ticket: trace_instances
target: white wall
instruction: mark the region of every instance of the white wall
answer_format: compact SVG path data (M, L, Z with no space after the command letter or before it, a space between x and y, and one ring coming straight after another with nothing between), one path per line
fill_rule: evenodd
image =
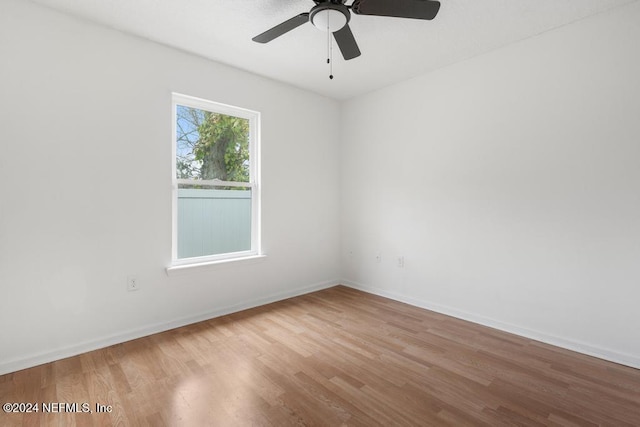
M562 28L493 52L344 103L342 167L342 245L343 273L347 282L371 291L561 345L640 367L640 129L640 55L637 45L640 35L640 3L636 3ZM396 256L405 256L405 268L397 268ZM376 252L383 254L381 263L375 264Z
M19 0L1 0L0 19L0 374L77 352L236 309L333 284L339 276L338 154L339 128L326 125L338 119L339 106L337 102L137 38L96 26ZM167 277L165 270L171 255L171 91L256 110L262 112L263 244L267 257L264 262ZM126 276L137 273L142 290L132 293L125 292Z

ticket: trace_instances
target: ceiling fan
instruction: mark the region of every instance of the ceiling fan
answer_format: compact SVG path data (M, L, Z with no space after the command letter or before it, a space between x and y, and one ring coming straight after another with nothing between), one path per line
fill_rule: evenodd
M432 0L356 0L350 5L345 4L347 0L313 0L315 4L308 13L302 13L256 36L252 40L259 43L267 43L305 23L309 22L322 31L331 32L345 60L349 60L358 57L361 53L348 24L352 12L358 15L367 15L431 20L437 15L441 2Z

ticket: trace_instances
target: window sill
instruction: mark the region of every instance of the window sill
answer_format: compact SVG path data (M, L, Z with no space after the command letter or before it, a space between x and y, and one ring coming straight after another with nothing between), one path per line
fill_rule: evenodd
M200 271L211 270L227 267L241 265L255 264L263 261L266 259L266 255L262 254L260 255L252 255L244 257L196 263L182 265L178 265L167 267L165 270L168 276L173 276L198 272Z

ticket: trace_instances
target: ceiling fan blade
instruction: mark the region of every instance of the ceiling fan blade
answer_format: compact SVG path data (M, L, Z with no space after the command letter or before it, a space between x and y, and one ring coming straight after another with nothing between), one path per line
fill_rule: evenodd
M333 33L335 40L338 45L343 56L345 60L349 60L361 55L361 53L351 30L348 24L339 30Z
M259 43L265 43L269 42L278 37L292 30L305 23L309 21L309 13L302 13L262 33L257 36L255 36L252 40Z
M355 0L352 6L352 10L355 14L409 18L428 20L434 19L440 9L440 2L429 0Z

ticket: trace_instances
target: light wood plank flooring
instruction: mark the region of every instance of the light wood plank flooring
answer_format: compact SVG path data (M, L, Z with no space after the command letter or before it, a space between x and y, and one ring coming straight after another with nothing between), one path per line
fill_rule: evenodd
M340 286L143 338L0 377L0 402L88 403L93 413L49 413L13 414L0 413L0 426L212 426L287 425L366 426L384 425L457 426L547 425L566 426L640 426L640 371L523 338ZM112 412L95 413L95 403L112 406Z

